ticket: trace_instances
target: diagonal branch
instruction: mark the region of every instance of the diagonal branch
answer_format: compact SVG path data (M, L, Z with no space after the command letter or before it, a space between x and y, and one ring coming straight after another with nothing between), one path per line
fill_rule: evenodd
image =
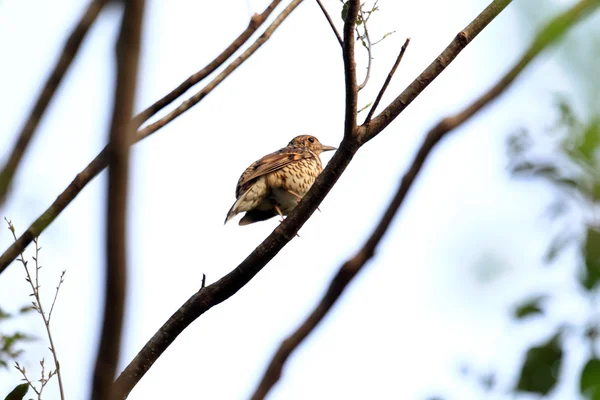
M0 206L3 204L18 166L46 110L56 91L77 53L90 27L96 19L103 7L105 2L104 0L95 0L90 3L78 23L70 34L64 46L61 54L53 70L47 80L27 120L20 133L12 152L7 161L0 174Z
M410 42L410 38L407 38L401 49L401 50L392 68L389 73L373 104L367 116L363 125L369 123L386 90L394 75L396 70L399 65L408 46Z
M247 41L266 20L272 12L281 2L281 0L273 0L265 10L260 14L253 15L246 29L218 56L201 70L192 75L176 88L159 100L137 115L134 119L136 128L138 127L150 118L179 97L192 87L204 79L218 68L247 42Z
M327 20L337 39L341 47L343 48L343 41L334 24L333 21L320 0L316 0L320 8Z
M506 90L537 55L559 38L582 17L589 14L593 9L581 3L590 3L586 0L554 19L547 27L542 30L522 57L499 81L462 111L452 116L444 118L428 132L410 167L403 177L395 195L371 235L358 252L341 266L320 301L310 314L294 332L283 340L270 362L259 385L261 396L255 399L263 399L280 377L284 366L289 357L318 325L332 308L350 283L374 255L376 249L406 197L428 157L439 142L449 133L464 123L484 107L492 102Z
M511 0L494 0L464 29L457 34L455 38L439 56L389 105L376 117L368 123L362 125L359 134L361 144L365 143L373 138L389 125L433 80L436 77L448 66L469 43L486 27L488 23L513 1Z
M75 178L46 211L32 223L29 227L0 257L0 274L4 271L13 260L30 244L33 239L41 234L75 198L87 184L101 172L109 164L106 146ZM160 120L138 131L135 141L140 141L153 133L199 102L254 53L267 41L278 27L303 0L293 0L286 8L258 39L254 42L252 46L235 60L222 72L205 87L190 99L183 103L179 108Z
M126 273L126 214L129 156L129 148L132 143L135 130L132 120L139 59L141 30L144 8L144 0L123 0L124 10L119 38L116 46L117 82L114 97L114 108L107 149L108 166L108 176L106 226L106 267L103 323L93 379L91 398L95 400L112 400L115 396L112 384L119 358L124 309L125 305Z

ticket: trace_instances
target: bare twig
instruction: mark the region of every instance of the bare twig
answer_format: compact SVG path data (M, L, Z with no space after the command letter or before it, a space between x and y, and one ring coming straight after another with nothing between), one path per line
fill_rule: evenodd
M114 108L107 149L108 155L108 177L106 225L106 265L104 314L101 336L94 373L91 399L96 400L113 400L117 394L112 386L119 357L125 299L126 277L126 212L129 154L129 148L132 143L135 130L132 120L140 47L141 30L145 0L123 0L124 8L120 34L116 45L117 82L114 97Z
M48 315L48 324L50 324L52 314L57 298L62 283L64 283L64 278L66 271L67 270L63 270L60 277L59 282L56 288L55 295L51 305L51 308Z
M20 133L16 143L5 165L0 173L0 206L3 204L15 173L22 158L50 102L79 49L90 27L97 17L104 5L105 1L96 0L91 2L79 21L70 34L64 46L60 56L45 84L27 120Z
M49 349L53 356L55 366L55 370L50 372L47 378L44 378L44 359L41 360L41 377L40 381L41 385L39 391L27 378L25 368L16 363L15 366L23 375L24 379L41 399L41 395L46 384L52 376L56 375L58 380L60 395L61 400L64 400L64 391L60 366L50 327L50 314L46 317L41 299L39 280L39 271L42 267L39 263L39 253L40 249L37 238L34 239L35 247L35 255L33 259L35 262L35 281L33 280L28 267L28 263L25 259L23 253L20 253L21 258L18 260L23 264L26 274L26 281L30 284L34 300L32 303L33 308L40 314L43 320L50 345ZM17 240L14 224L5 217L6 221L15 241ZM55 303L58 289L51 307L53 308Z
M74 199L88 183L100 173L108 164L108 154L106 146L88 165L85 169L81 171L69 185L57 198L49 208L39 217L31 225L0 257L0 272L1 274L17 256L23 250L29 245L34 237L39 236ZM267 41L278 27L303 0L293 0L259 38L254 42L252 46L235 60L222 72L198 93L184 103L176 110L162 119L138 131L135 140L137 142L147 137L199 102L207 95ZM144 119L138 116L140 121Z
M369 123L386 90L396 70L399 65L408 46L410 42L410 38L407 38L401 49L401 50L396 60L385 81L376 98L363 124L364 125Z
M366 19L363 13L362 6L359 5L359 14L362 24L364 31L364 35L360 35L357 27L356 29L358 37L361 41L367 50L368 58L367 71L364 80L358 87L359 91L363 89L367 84L370 77L371 70L372 64L372 45L369 34L368 30L367 23L372 11ZM374 8L376 7L376 1ZM366 43L364 42L366 39Z
M316 0L319 6L327 20L335 35L341 47L343 47L343 41L333 22L333 21L320 0Z
M505 91L532 60L543 50L555 40L549 38L541 39L554 30L546 28L539 34L530 47L515 66L508 71L494 86L484 93L461 112L443 119L428 132L408 171L404 174L396 193L371 235L358 252L341 266L318 304L311 313L295 331L282 342L269 364L259 385L260 395L255 395L252 399L263 399L280 377L284 365L291 354L318 325L337 301L351 281L374 255L377 246L389 227L394 217L400 208L407 194L431 152L443 137L472 117L485 106L489 104ZM562 21L555 25L550 24L555 28L561 27L560 35L568 30L583 15L578 13L584 12L586 7L575 7L553 21ZM592 10L588 9L587 14Z
M171 103L218 68L238 50L256 31L266 20L272 12L281 2L281 0L273 0L262 13L253 15L247 27L224 51L201 70L192 75L176 88L159 100L137 115L134 119L135 126L138 127L166 106Z
M359 129L359 139L361 145L370 140L378 134L386 127L434 80L458 55L487 25L489 21L499 14L513 0L493 0L467 27L457 34L455 38L446 48L419 76L376 117L367 124L363 124Z

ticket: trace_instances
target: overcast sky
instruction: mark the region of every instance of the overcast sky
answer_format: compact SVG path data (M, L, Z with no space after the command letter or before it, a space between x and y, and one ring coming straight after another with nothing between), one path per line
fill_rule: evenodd
M540 261L557 226L543 215L554 194L541 183L512 180L507 170L506 137L521 127L542 127L551 122L552 94L570 88L553 51L540 57L501 98L455 132L434 151L371 263L352 284L331 314L289 361L271 399L343 398L420 399L437 394L455 399L482 399L476 373L499 371L500 399L513 383L523 352L532 341L544 339L553 323L563 318L578 321L586 315L571 293L572 270L547 267ZM338 146L343 134L344 95L341 50L315 1L304 1L265 45L200 104L132 149L129 209L129 278L121 371L168 317L200 287L203 272L211 284L235 267L278 225L277 219L245 227L237 227L237 219L223 226L239 175L252 161L283 146L297 134L312 133L324 144ZM342 262L364 241L389 201L426 130L447 114L458 111L495 82L519 58L533 32L522 23L517 3L502 13L384 133L361 149L337 184L296 238L241 291L197 320L174 342L131 393L130 399L167 398L241 399L250 396L278 344L310 312ZM106 140L114 83L113 43L119 26L119 9L111 5L98 19L44 118L1 214L12 220L18 232L25 230L102 148ZM48 305L61 270L67 270L53 317L53 329L68 399L87 397L101 322L105 173L95 179L41 236L43 297ZM218 55L246 26L251 15L264 9L268 1L176 1L147 1L136 111L141 111ZM0 4L0 54L5 55L0 76L0 153L3 162L66 37L87 3L79 0L3 0ZM369 27L374 38L396 32L375 47L372 77L359 99L359 109L374 99L406 36L413 39L382 104L388 104L488 3L484 0L402 2L381 0ZM510 307L526 293L547 290L569 297L551 318L532 325L516 325L510 318ZM0 276L0 305L10 312L29 302L23 267L15 263ZM2 326L3 333L17 326L41 337L21 359L35 379L39 358L50 359L39 316L31 316ZM0 396L20 382L18 372L0 370ZM576 398L574 380L557 388L554 398ZM340 1L323 1L341 29ZM365 72L363 48L357 45L359 81ZM8 229L0 229L1 251L12 242ZM571 3L565 1L539 15L541 20ZM570 366L586 354L574 344ZM45 399L58 398L56 386L48 386ZM566 254L560 262L570 263L574 254ZM463 364L473 373L462 376Z

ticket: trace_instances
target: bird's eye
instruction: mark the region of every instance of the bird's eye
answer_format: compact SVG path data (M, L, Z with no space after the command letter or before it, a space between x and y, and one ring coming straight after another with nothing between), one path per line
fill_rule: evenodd
M309 142L314 143L315 139L313 137L309 137L311 138L308 138Z

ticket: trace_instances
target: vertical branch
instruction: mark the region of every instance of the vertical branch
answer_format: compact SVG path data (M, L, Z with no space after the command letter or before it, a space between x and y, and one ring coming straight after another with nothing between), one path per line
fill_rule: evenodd
M353 35L360 5L358 0L349 0L347 13L343 31L343 57L345 77L345 91L346 95L345 122L344 139L349 139L354 137L356 129L357 113L357 107L358 89L356 77L355 48L355 43Z
M0 173L0 207L4 201L15 173L22 158L50 102L79 49L82 42L90 28L100 12L105 2L104 0L97 0L91 2L82 17L69 36L65 44L59 59L47 80L28 118L19 135L16 143L5 165Z
M144 0L124 0L124 11L119 38L116 49L117 71L117 82L114 100L114 108L107 149L108 159L108 172L106 240L106 271L104 315L100 342L93 379L92 400L109 400L114 398L113 382L119 356L125 299L126 275L126 209L129 155L129 147L133 142L135 127L131 120L133 113L133 108L139 57L141 29L144 5Z

